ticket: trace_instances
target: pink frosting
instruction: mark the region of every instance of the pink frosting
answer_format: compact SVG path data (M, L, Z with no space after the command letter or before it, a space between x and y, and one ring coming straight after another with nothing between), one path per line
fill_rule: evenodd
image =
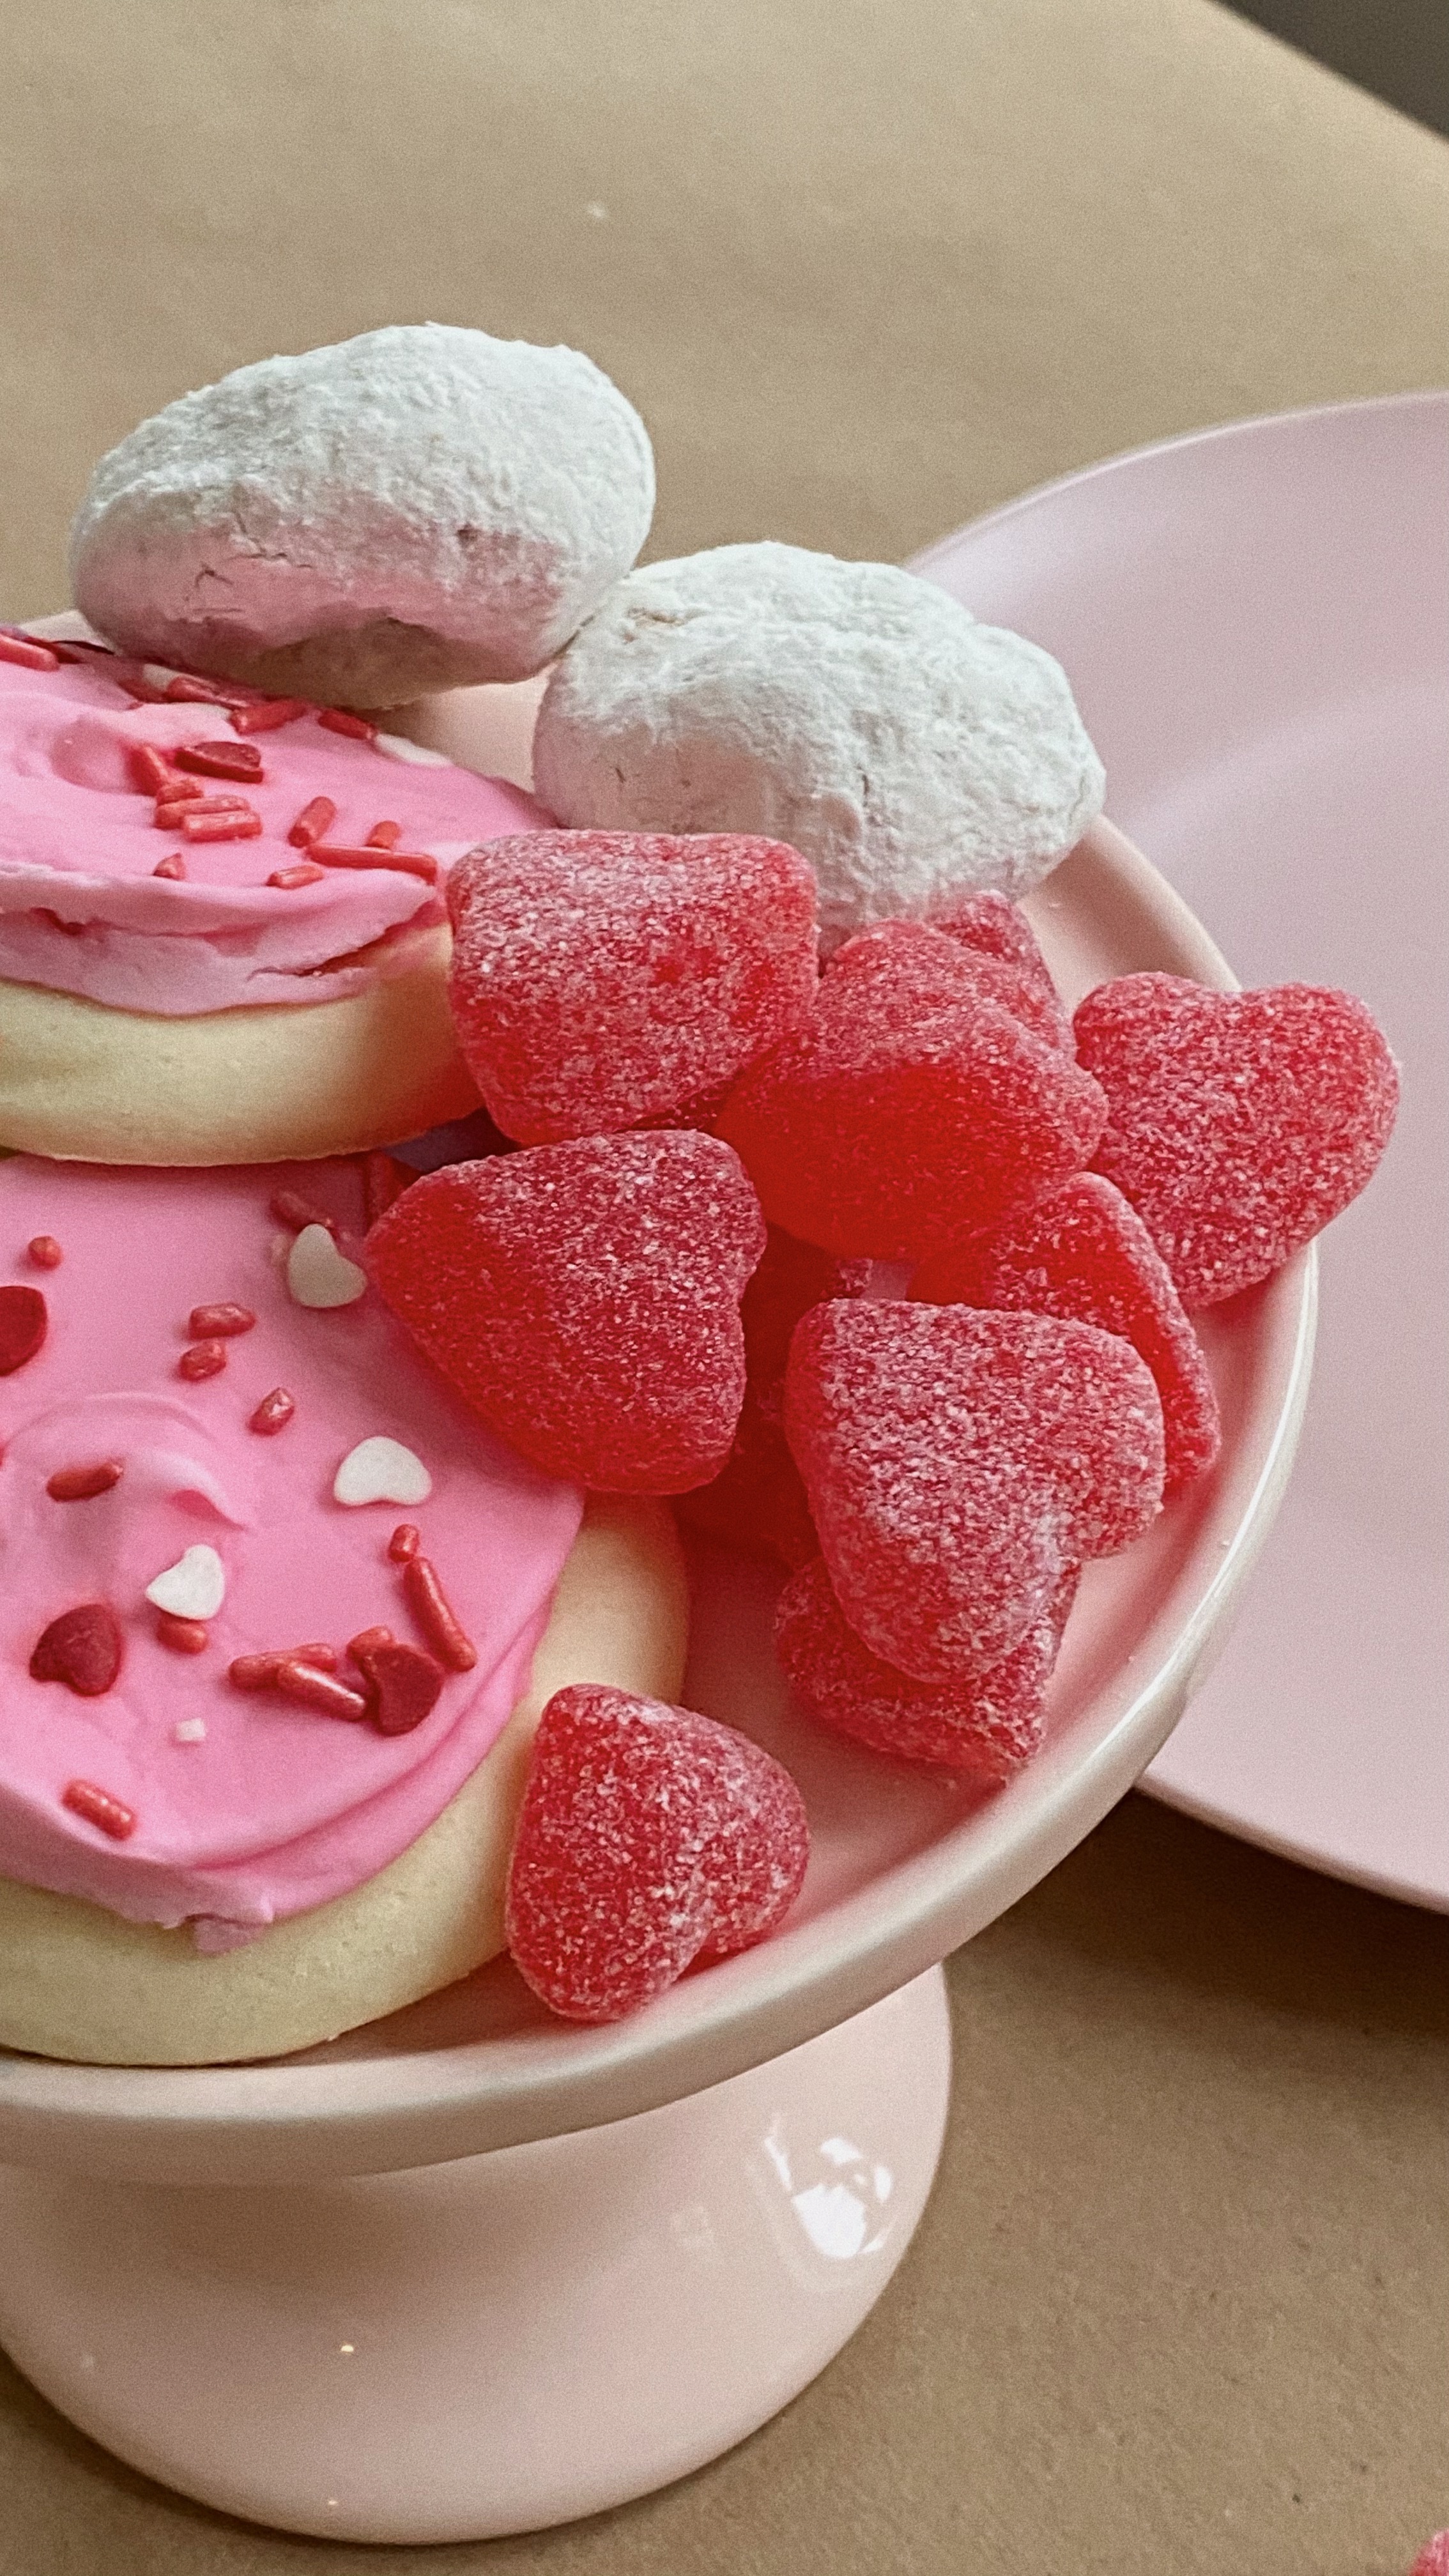
M356 846L381 819L402 824L405 848L434 855L446 866L481 840L548 824L546 812L523 790L446 763L393 760L370 743L325 730L313 716L248 737L263 757L263 782L239 787L264 819L260 838L187 845L185 882L155 878L155 866L181 843L155 827L153 801L134 785L126 753L139 742L163 749L233 737L225 709L193 704L138 703L97 658L39 674L0 659L0 976L140 1012L180 1017L254 1004L318 1002L346 997L411 956L416 934L446 917L437 889L398 869L332 870L316 885L291 890L268 887L267 876L304 856L285 836L305 803L324 795L338 808L328 839Z
M418 1838L483 1759L519 1697L582 1511L581 1494L542 1475L494 1440L410 1344L371 1290L349 1307L316 1312L292 1301L283 1264L292 1239L268 1212L272 1190L289 1185L356 1235L362 1226L362 1182L355 1162L182 1174L12 1160L0 1164L0 1277L40 1288L50 1311L44 1347L0 1386L0 1873L164 1926L198 1918L198 1938L213 1947L358 1886ZM379 1622L418 1643L387 1542L399 1520L413 1521L480 1659L473 1673L450 1676L432 1713L410 1734L392 1738L229 1683L231 1657L322 1638L336 1644ZM125 1638L122 1671L108 1694L89 1700L27 1671L40 1632L66 1608L107 1600ZM160 1645L145 1587L197 1543L221 1556L227 1587L201 1656ZM429 1471L433 1492L419 1506L338 1504L331 1490L342 1457L377 1433L401 1442ZM229 1342L226 1370L196 1384L177 1376L192 1306L223 1299L252 1308L257 1327ZM90 1781L135 1812L135 1833L117 1842L61 1804L73 1780ZM59 1504L45 1490L56 1469L120 1459L122 1479L102 1497ZM259 1398L280 1384L296 1398L295 1418L271 1438L246 1427ZM24 1250L41 1233L63 1246L62 1266L42 1272ZM204 1741L177 1741L177 1723L201 1719Z

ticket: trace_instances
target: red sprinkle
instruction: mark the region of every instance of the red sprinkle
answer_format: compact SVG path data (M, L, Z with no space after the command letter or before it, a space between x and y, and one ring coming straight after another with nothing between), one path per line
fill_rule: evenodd
M173 703L201 703L222 706L228 702L227 693L210 681L191 674L176 674L168 682L162 694L165 701Z
M97 1497L113 1489L123 1475L123 1463L115 1458L91 1464L56 1470L47 1481L46 1490L51 1499L64 1504Z
M321 1225L335 1238L339 1230L337 1220L324 1214L296 1193L286 1189L278 1189L269 1200L270 1211L280 1222L299 1232L311 1225Z
M7 633L0 633L0 660L35 671L52 671L61 667L61 656L40 642Z
M188 817L244 814L253 811L248 799L236 792L207 796L198 789L194 795L158 798L153 818L154 827L166 831L177 830Z
M421 1554L411 1554L403 1564L403 1589L413 1615L427 1642L445 1666L456 1671L468 1671L477 1664L477 1650L464 1631L445 1593L433 1564Z
M287 1389L278 1386L262 1398L249 1419L248 1428L255 1433L265 1436L276 1434L292 1420L296 1409L295 1400Z
M256 1321L254 1311L233 1301L196 1305L191 1311L188 1322L188 1331L193 1338L200 1339L219 1336L225 1338L241 1335L254 1328Z
M328 845L315 840L309 844L313 857L327 866L352 869L388 868L408 873L430 883L436 883L440 873L439 861L428 854L403 852L391 847Z
M402 840L403 828L397 821L385 820L376 824L366 835L366 846L383 849L393 848Z
M378 1624L363 1630L349 1640L346 1651L350 1658L361 1665L368 1655L380 1647L394 1643L393 1633L386 1625Z
M306 804L290 827L287 837L292 845L305 848L329 829L336 818L336 805L324 796L317 796Z
M59 1266L63 1258L62 1248L57 1239L50 1235L38 1235L31 1239L27 1247L28 1256L34 1265L45 1270L52 1270Z
M368 1703L365 1696L329 1672L295 1657L282 1657L277 1663L270 1678L270 1685L284 1696L321 1713L354 1722L364 1719L368 1713Z
M368 1713L376 1730L387 1737L411 1732L431 1712L447 1680L443 1668L432 1655L412 1644L386 1639L357 1657L368 1687Z
M39 1638L29 1660L29 1674L37 1680L61 1682L81 1697L103 1696L113 1686L121 1667L123 1647L119 1625L109 1604L95 1601L79 1604L50 1621Z
M420 1532L414 1524L400 1524L393 1531L388 1548L388 1555L393 1562L403 1564L416 1557L420 1548Z
M14 1284L0 1286L0 1378L12 1374L34 1357L44 1343L48 1327L48 1307L43 1293L34 1287Z
M343 735L371 742L376 740L379 729L374 723L349 711L333 708L323 708L318 712L318 722L324 728Z
M261 836L263 828L262 816L248 809L206 816L187 816L180 825L187 842L214 842Z
M128 1839L135 1829L137 1819L134 1811L97 1785L81 1778L68 1783L62 1794L62 1805L117 1841Z
M370 1227L396 1201L411 1184L416 1175L387 1152L375 1149L363 1157L363 1182L366 1223Z
M264 776L262 754L251 742L219 740L179 746L174 753L175 765L184 772L251 783L260 783Z
M304 860L270 874L266 881L268 886L285 890L295 890L320 881L326 876L326 869L310 861Z
M208 1379L226 1368L228 1355L223 1341L214 1337L193 1343L183 1351L177 1363L177 1373L187 1380L198 1381Z
M209 1632L205 1623L158 1610L156 1625L156 1634L158 1642L174 1651L189 1654L204 1652L209 1643Z
M296 1662L322 1673L334 1673L340 1660L335 1649L328 1641L310 1641L294 1648L265 1650L233 1659L228 1668L228 1678L235 1686L246 1691L273 1687L280 1666Z
M166 754L156 746L145 742L136 742L129 747L128 763L134 784L140 792L159 795L165 792L179 793L183 784Z
M296 720L309 712L309 702L296 699L265 699L234 708L230 720L235 731L244 736L277 729Z
M184 859L180 852L174 852L159 862L152 872L154 878L160 878L175 881L185 881L187 873Z

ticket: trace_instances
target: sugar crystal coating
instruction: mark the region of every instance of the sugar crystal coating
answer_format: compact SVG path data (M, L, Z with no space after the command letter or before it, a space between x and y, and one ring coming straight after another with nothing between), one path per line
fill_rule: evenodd
M628 1128L729 1084L745 1065L808 1017L817 985L815 881L805 860L781 843L732 835L697 836L564 832L520 835L488 842L458 864L447 887L454 942L448 994L462 1053L491 1113L506 1134L528 1144Z
M1443 2530L1431 2537L1414 2561L1408 2576L1449 2576L1449 2530Z
M834 1590L849 1624L877 1656L919 1681L948 1684L997 1664L1024 1640L1072 1566L1126 1546L1149 1526L1160 1508L1163 1476L1162 1408L1148 1367L1124 1340L1076 1322L897 1301L834 1302L814 1308L795 1329L785 1383L785 1430L804 1480Z
M537 793L563 822L614 829L764 832L803 851L820 879L822 933L827 950L866 924L900 912L917 916L974 889L1025 893L1070 849L1102 806L1105 778L1058 664L1020 636L980 623L939 589L899 569L769 542L733 545L637 569L621 582L558 662L543 703L534 744Z
M809 1023L743 1074L718 1114L717 1131L738 1149L769 1217L802 1238L849 1257L920 1258L1055 1185L1091 1160L1106 1114L1106 1099L1092 1078L982 992L974 960L951 939L921 924L885 922L850 942L830 961Z
M1141 973L1098 987L1079 1005L1074 1023L1080 1060L1102 1085L1111 1106L1094 1162L1143 1216L1187 1307L1218 1303L1267 1278L1349 1204L1371 1178L1392 1131L1398 1101L1398 1069L1370 1012L1354 995L1295 983L1238 994L1212 991L1163 973Z
M771 1226L764 1255L745 1289L741 1310L745 1341L747 1382L743 1407L728 1459L713 1481L680 1499L679 1512L688 1525L748 1553L778 1556L795 1567L816 1553L818 1542L802 1481L784 1436L782 1420L785 1369L794 1326L811 1307L828 1299L864 1295L873 1269L869 1261L846 1262Z
M729 1146L691 1131L585 1138L448 1167L421 1178L378 1220L367 1239L368 1268L384 1299L429 1357L498 1434L547 1472L597 1490L661 1493L685 1491L716 1473L728 1452L744 1394L745 1368L739 1298L765 1244L765 1228L753 1190Z
M1019 908L999 893L986 892L964 897L931 912L928 926L956 941L995 968L994 994L1038 1036L1069 1054L1076 1052L1071 1020L1028 920Z
M986 1672L928 1685L899 1672L870 1651L845 1620L822 1558L816 1558L793 1574L781 1593L776 1613L775 1646L783 1670L794 1692L821 1722L877 1751L898 1758L944 1765L998 1787L1036 1751L1045 1731L1045 1694L1079 1576L1070 1568L1018 1646Z
M911 1281L911 1295L932 1303L1027 1311L1094 1324L1131 1342L1153 1373L1163 1407L1166 1450L1165 1491L1172 1491L1212 1465L1222 1444L1219 1409L1205 1357L1165 1265L1146 1227L1119 1190L1098 1174L1079 1174L1046 1197L921 1266Z
M432 323L376 329L338 345L261 360L180 398L133 431L98 464L71 533L72 594L86 615L127 650L323 700L377 707L465 681L513 679L542 668L633 562L649 526L654 498L653 452L638 413L581 352L499 340L477 330Z
M590 2024L611 2021L661 1995L694 1961L730 1955L776 1930L801 1889L810 1846L803 1802L789 1774L750 1740L698 1713L598 1685L573 1685L553 1695L540 1719L509 1868L505 1930L515 1962L531 1988L560 2016Z

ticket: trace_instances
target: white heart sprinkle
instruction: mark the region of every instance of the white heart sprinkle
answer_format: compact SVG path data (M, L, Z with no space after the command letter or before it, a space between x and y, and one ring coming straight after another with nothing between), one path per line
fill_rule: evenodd
M177 1721L173 1729L173 1738L179 1744L190 1744L204 1741L207 1733L206 1721L198 1716Z
M415 1505L427 1499L433 1487L430 1474L419 1458L404 1445L386 1436L376 1435L359 1442L339 1464L332 1491L338 1502L352 1507L382 1501L402 1505Z
M225 1595L226 1581L222 1560L215 1549L202 1543L187 1548L180 1559L163 1571L146 1587L145 1598L160 1610L180 1618L201 1621L209 1620L220 1609Z
M287 1259L287 1282L292 1299L303 1307L322 1310L343 1307L359 1300L368 1284L364 1270L341 1254L326 1227L320 1224L308 1224L297 1234Z

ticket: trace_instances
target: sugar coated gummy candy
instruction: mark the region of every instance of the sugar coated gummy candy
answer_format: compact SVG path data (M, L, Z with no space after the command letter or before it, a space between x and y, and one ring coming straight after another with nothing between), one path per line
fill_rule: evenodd
M1111 1111L1094 1160L1143 1216L1187 1307L1219 1303L1272 1274L1350 1202L1370 1179L1391 1133L1398 1101L1398 1073L1383 1036L1363 1003L1338 990L1293 984L1236 994L1210 990L1162 973L1141 973L1099 987L1080 1004L1074 1020L1079 1059L1106 1091Z
M750 1553L775 1555L795 1567L817 1552L818 1542L801 1478L785 1439L782 1425L784 1376L795 1323L817 1302L864 1294L873 1269L868 1261L847 1262L771 1226L763 1256L744 1293L742 1308L748 1386L730 1455L717 1478L680 1500L680 1516L692 1527Z
M485 843L454 868L447 891L454 941L448 993L461 1050L489 1109L506 1134L527 1144L626 1129L725 1088L751 1059L771 1047L808 1016L818 983L814 873L796 851L777 841L726 834L693 836L578 831L523 834Z
M1045 1695L1078 1579L1076 1568L1064 1575L1045 1607L1010 1654L984 1672L930 1685L899 1672L870 1651L846 1621L820 1557L794 1573L781 1592L776 1614L775 1645L781 1666L796 1695L821 1722L885 1755L951 1767L990 1787L1002 1784L1039 1747L1045 1727Z
M745 1370L739 1296L764 1247L765 1229L753 1191L732 1150L710 1137L673 1130L577 1140L441 1169L419 1180L381 1217L367 1238L366 1259L377 1289L420 1346L494 1431L547 1472L601 1491L681 1492L715 1474L729 1451L744 1392Z
M1414 2561L1408 2576L1449 2576L1449 2529L1434 2535L1426 2544Z
M796 1328L785 1382L785 1429L805 1484L832 1583L848 1623L878 1657L918 1680L940 1684L985 1671L1014 1650L1044 1613L1070 1567L1126 1546L1149 1526L1160 1508L1163 1476L1162 1408L1148 1367L1123 1339L1071 1321L900 1301L836 1303L815 1307Z
M986 892L960 898L944 908L932 908L927 925L966 948L995 971L991 982L983 986L1043 1041L1073 1055L1075 1048L1071 1018L1058 993L1049 968L1025 914L1000 893Z
M696 1961L721 1958L755 1943L777 1928L800 1892L810 1844L803 1802L790 1774L748 1738L696 1712L599 1685L572 1685L555 1694L544 1709L536 1736L509 1869L506 1902L506 1936L516 1964L531 1988L559 2015L585 2023L609 2022L656 1998Z
M919 1259L1062 1180L1090 1161L1105 1119L1106 1099L1090 1076L982 992L972 957L953 940L921 924L884 922L847 943L829 964L809 1023L745 1072L723 1105L715 1129L738 1149L769 1217L802 1238L844 1255Z
M1165 1265L1140 1217L1112 1184L1096 1174L1079 1174L1052 1193L949 1252L936 1255L915 1273L910 1293L928 1302L1027 1311L1090 1323L1128 1339L1152 1371L1163 1407L1166 1454L1165 1491L1172 1491L1213 1464L1221 1445L1219 1409L1205 1357Z

